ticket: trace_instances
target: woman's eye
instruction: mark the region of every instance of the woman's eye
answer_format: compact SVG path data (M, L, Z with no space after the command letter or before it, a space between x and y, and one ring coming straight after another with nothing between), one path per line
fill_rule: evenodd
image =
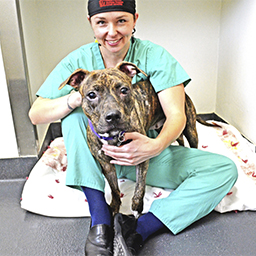
M97 96L95 92L91 92L87 94L87 97L92 100L96 98Z
M122 87L120 91L121 91L122 94L127 95L129 91L129 88L125 87Z
M104 25L105 23L105 21L101 20L97 22L97 25Z
M120 18L119 23L125 23L127 21L125 19L121 19Z

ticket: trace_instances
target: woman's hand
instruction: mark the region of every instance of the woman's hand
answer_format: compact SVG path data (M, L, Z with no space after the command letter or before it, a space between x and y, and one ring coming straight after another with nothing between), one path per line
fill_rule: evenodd
M69 95L68 100L69 105L74 109L74 108L79 107L81 106L82 102L82 97L80 93L76 91L73 90Z
M103 144L102 150L103 150L105 154L114 159L109 163L114 164L132 166L137 165L159 154L161 152L157 150L157 144L155 139L152 139L148 137L137 132L134 132L130 133L125 133L125 141L130 140L131 140L131 142L120 147L108 145L109 144Z

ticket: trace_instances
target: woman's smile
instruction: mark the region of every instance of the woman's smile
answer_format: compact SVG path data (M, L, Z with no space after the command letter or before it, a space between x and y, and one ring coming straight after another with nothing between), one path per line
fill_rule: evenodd
M119 39L114 40L112 39L107 40L109 39L105 39L106 43L113 47L113 46L117 46L121 41L123 37L122 37Z

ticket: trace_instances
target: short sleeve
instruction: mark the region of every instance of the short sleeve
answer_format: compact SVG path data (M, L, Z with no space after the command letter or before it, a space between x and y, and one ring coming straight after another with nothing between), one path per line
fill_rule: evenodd
M162 47L147 40L141 40L133 37L133 43L131 48L126 57L126 60L131 62L135 64L147 74L156 92L178 85L182 83L186 86L191 80L189 76L183 68L173 56L166 50ZM146 78L139 74L133 81L136 82Z
M174 57L166 50L160 46L156 45L148 50L147 63L147 67L149 78L157 93L158 92L183 83L185 87L191 80L189 76L186 72Z

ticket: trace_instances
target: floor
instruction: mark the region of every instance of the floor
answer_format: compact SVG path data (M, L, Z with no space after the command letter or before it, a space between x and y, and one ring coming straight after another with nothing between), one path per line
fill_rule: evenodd
M41 216L25 211L20 208L20 198L25 179L13 179L11 180L0 180L0 256L30 256L34 255L38 256L71 255L83 255L85 240L89 230L90 218L53 218ZM243 256L256 254L255 236L256 224L255 220L256 216L256 212L244 212L220 214L216 212L211 213L179 234L175 236L170 233L166 230L150 238L145 244L138 256L197 255L236 255Z
M77 256L84 255L84 246L87 235L89 231L90 218L54 218L37 215L24 210L20 208L21 193L25 182L25 178L28 174L34 164L35 159L25 158L10 161L4 160L0 161L0 256ZM248 212L233 212L222 214L214 212L192 225L176 236L165 230L155 235L146 241L144 246L138 256L177 256L189 255L192 256L209 255L238 256L256 255L256 244L255 240L256 220L256 212ZM52 125L47 144L52 139L60 135L60 125ZM210 116L204 120L211 119L219 120Z

